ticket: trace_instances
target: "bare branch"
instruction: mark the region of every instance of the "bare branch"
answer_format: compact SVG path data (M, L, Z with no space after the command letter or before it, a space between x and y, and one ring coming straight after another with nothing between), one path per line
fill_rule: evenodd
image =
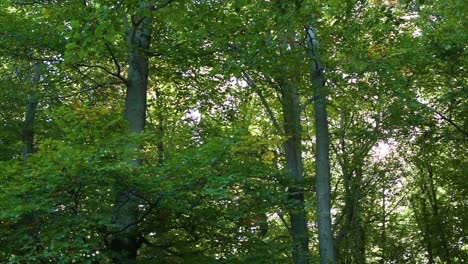
M109 52L116 68L116 73L113 75L115 76L121 80L122 82L126 84L127 83L127 79L121 75L122 69L122 68L117 59L117 58L114 53L109 44L105 41L104 41L106 48Z
M417 103L427 108L437 114L438 116L451 125L459 132L462 134L468 139L468 131L466 131L452 120L452 119L448 117L442 112L438 110L433 106L432 106L429 104L425 104L417 101Z
M173 2L175 2L175 0L167 0L167 1L159 5L158 6L154 5L153 10L155 11L163 8L167 6Z
M159 196L156 200L155 202L152 202L140 195L139 195L134 191L130 194L144 201L149 204L149 206L147 210L135 221L130 223L121 229L111 232L112 233L118 233L123 232L129 228L142 222L152 211L159 203L163 198L163 195ZM125 203L127 202L126 200ZM122 205L124 204L123 202Z
M318 96L313 96L309 98L302 104L300 111L301 112L302 112L313 102L314 102L317 97Z
M291 227L286 220L282 212L277 212L277 214L279 217L285 228L291 233Z
M426 107L428 107L432 110L444 120L450 124L457 130L461 133L467 138L468 138L468 132L466 131L457 124L451 119L446 116L441 112L429 106Z
M252 79L246 72L242 73L243 77L249 86L253 88L258 95L260 99L262 104L265 108L273 124L279 135L284 135L284 133L272 110L268 103L266 99L263 95L260 89L259 90L255 83Z
M119 74L113 72L107 68L101 65L92 65L80 63L75 64L80 67L92 68L96 68L100 69L109 74L117 78L122 81L125 85L127 84L127 80Z

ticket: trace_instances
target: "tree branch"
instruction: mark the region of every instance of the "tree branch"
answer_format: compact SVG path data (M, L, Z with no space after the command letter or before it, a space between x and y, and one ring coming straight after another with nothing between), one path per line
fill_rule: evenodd
M452 119L448 117L443 113L440 111L439 111L434 107L428 104L423 104L425 103L417 102L421 105L424 106L435 113L439 116L445 121L449 123L451 125L458 131L462 134L468 139L468 131L466 131L452 120Z
M116 68L116 73L113 75L115 76L121 80L124 84L127 84L127 79L121 75L121 66L118 61L117 58L112 50L110 46L107 42L108 41L104 41L106 48L109 52Z
M468 138L468 132L466 131L457 124L451 119L446 116L441 112L428 106L431 109L444 120L450 124L457 130L461 133L467 138Z
M120 229L116 231L112 231L111 233L118 233L123 232L132 226L136 225L142 222L152 211L159 203L163 198L164 197L163 195L159 196L155 202L152 202L142 196L138 195L137 193L133 191L131 194L144 201L149 205L148 209L135 221L130 223L121 229ZM124 204L123 202L122 205Z
M318 96L313 96L309 98L302 104L300 111L301 113L313 102L314 102L317 97Z
M119 79L120 80L126 85L127 83L126 79L119 74L113 72L107 68L101 65L92 65L80 63L75 64L80 67L92 68L96 68L100 69L109 74Z
M258 95L262 104L265 108L273 124L279 135L284 135L284 133L272 110L268 103L266 99L258 88L255 83L250 76L246 73L242 73L244 79L251 88L253 88Z
M166 2L159 5L158 6L154 5L153 8L154 11L161 9L167 6L173 2L175 2L175 0L167 0Z

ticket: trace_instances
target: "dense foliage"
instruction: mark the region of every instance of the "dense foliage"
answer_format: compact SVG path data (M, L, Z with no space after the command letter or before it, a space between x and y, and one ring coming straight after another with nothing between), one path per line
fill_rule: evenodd
M210 0L46 1L0 0L0 263L399 263L464 263L468 258L468 92L467 88L468 6L463 0L332 0L326 1L304 0L287 1L275 0Z

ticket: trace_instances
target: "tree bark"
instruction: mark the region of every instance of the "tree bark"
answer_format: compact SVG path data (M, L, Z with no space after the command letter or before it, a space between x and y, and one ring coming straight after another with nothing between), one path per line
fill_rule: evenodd
M434 264L435 262L434 254L433 235L431 231L432 231L430 227L430 221L429 216L427 211L426 202L425 198L419 198L420 202L422 214L421 221L420 219L421 225L423 230L424 244L426 248L428 261L429 264Z
M309 263L309 239L306 214L304 200L304 183L302 157L301 126L301 110L297 84L285 78L279 80L282 93L282 103L284 126L284 132L286 139L284 144L286 163L286 168L290 181L288 188L289 198L291 203L289 212L291 224L292 245L293 253L293 263L298 264L304 264Z
M35 118L37 111L38 102L28 98L26 104L25 120L24 120L22 136L23 140L23 148L22 157L25 162L34 151L34 128Z
M429 187L429 200L431 205L432 213L434 224L434 229L436 230L436 234L438 234L438 238L441 249L441 259L445 262L443 263L451 264L452 262L450 248L450 246L447 240L445 228L439 208L439 204L438 200L437 195L436 185L434 181L434 173L433 168L431 164L427 164Z
M157 155L158 153L157 160L158 166L162 165L164 161L164 154L165 150L164 141L165 128L163 110L163 106L161 98L161 93L158 88L155 90L156 104L156 110L158 111L157 116L157 129L159 137L159 141L157 143Z
M146 16L141 17L135 16L133 19L132 24L127 30L126 35L129 51L127 85L125 103L124 118L128 124L128 134L141 134L144 129L146 117L147 90L148 78L148 55L145 53L150 46L152 28L151 23L151 18ZM137 252L140 245L138 238L138 204L132 186L123 186L117 193L115 203L115 208L113 222L115 226L114 235L112 238L110 248L113 254L113 263L135 263L137 256ZM142 147L141 145L132 143L126 146L134 151L134 156L127 161L132 168L136 168L141 165L141 160L137 156ZM150 5L146 4L140 4L140 11L151 11Z
M365 252L365 238L360 214L361 208L360 203L361 199L362 171L362 161L354 161L350 163L346 156L349 156L345 149L344 145L342 145L343 157L341 166L342 168L344 181L343 181L345 193L344 196L344 207L342 211L344 218L344 222L340 228L339 234L336 238L337 252L337 260L341 263L366 263ZM343 140L341 144L345 144Z
M385 190L386 192L386 187L385 184L382 190L382 212L381 225L382 223L381 232L380 242L381 254L381 258L380 256L379 264L383 264L386 263L386 252L387 228L387 222L386 201L386 195Z
M331 208L330 199L331 201L330 172L329 147L329 136L326 106L327 89L325 85L325 79L323 73L323 69L318 59L318 43L315 37L315 30L311 28L306 28L309 44L309 52L312 59L311 78L315 99L314 107L315 113L316 137L316 154L315 158L316 174L316 190L317 214L320 260L320 264L336 263L336 258L334 248L333 237L330 212Z
M37 111L38 102L34 96L30 94L27 94L26 103L25 119L24 120L22 132L22 138L23 144L22 158L25 162L34 151L34 127L35 119ZM40 78L41 71L39 63L35 63L33 66L34 71L30 81L31 85L35 85L39 82Z
M290 226L290 231L292 242L292 258L294 264L302 264L309 263L309 239L306 214L304 200L304 183L302 158L301 115L301 109L297 84L284 75L275 79L280 86L283 121L283 130L274 115L274 114L260 90L256 87L255 83L249 75L245 73L243 75L246 81L257 93L271 120L279 135L285 136L286 139L283 145L285 152L286 168L287 174L290 180L288 187L288 197L290 202L289 213L291 225Z

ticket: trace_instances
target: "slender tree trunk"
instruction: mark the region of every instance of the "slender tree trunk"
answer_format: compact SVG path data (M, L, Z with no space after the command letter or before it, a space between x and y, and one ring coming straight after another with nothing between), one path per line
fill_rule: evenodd
M336 259L334 247L331 220L331 206L330 202L331 198L330 175L329 144L329 136L326 106L327 89L325 85L325 79L323 73L323 69L318 59L318 43L315 37L315 30L309 27L306 32L308 36L310 55L312 59L311 79L314 92L315 100L314 108L315 112L316 136L316 155L315 159L316 165L316 188L317 210L317 215L319 242L320 264L336 263Z
M156 100L156 105L158 113L157 114L157 129L159 137L159 141L157 143L157 151L158 153L157 162L160 167L163 164L164 160L164 154L165 150L164 141L165 127L164 123L163 106L161 98L160 100L161 94L161 92L157 88L155 92Z
M26 103L25 119L24 120L22 132L22 137L23 145L22 158L26 161L30 155L34 152L34 126L38 103L36 98L31 94L27 94ZM31 85L35 85L39 82L40 78L41 71L39 63L34 63L33 68L34 72L31 78Z
M386 203L386 196L385 192L386 190L385 185L383 189L382 187L382 214L381 225L382 223L381 232L380 247L382 251L381 252L381 257L378 264L382 264L386 263L386 240L387 236L386 231L387 227L386 222L387 222Z
M349 213L353 211L349 207L352 205L348 202L350 199L350 175L348 167L350 163L345 140L346 136L346 110L342 109L340 113L340 122L341 136L339 141L339 145L341 152L341 157L338 158L340 164L343 177L344 193L344 206L341 212L341 216L337 219L343 219L343 223L335 230L339 230L336 235L335 240L336 254L337 262L341 263L345 263L349 262L350 256L346 250L350 249L349 248L348 238L351 227L351 219L352 215ZM339 226L337 222L336 226Z
M316 179L317 213L319 233L319 247L321 259L321 263L335 263L335 256L334 252L330 209L331 211L330 198L331 194L330 187L330 173L328 125L326 109L326 89L323 84L323 80L317 81L316 79L313 83L316 98L315 103L316 143Z
M301 110L297 85L286 78L282 78L279 82L282 90L282 102L284 125L284 131L286 139L284 143L287 173L290 179L290 184L288 187L289 197L291 205L289 213L291 222L292 248L293 250L293 263L298 264L304 264L309 263L309 240L304 200L304 183L302 157L301 126Z
M353 236L353 248L352 246L354 263L364 264L366 263L365 250L365 239L364 228L362 227L361 214L361 205L360 207L361 199L362 172L362 168L359 164L355 171L355 177L352 183L352 201L353 214L352 212L353 220L352 228Z
M23 148L22 157L25 162L34 151L34 128L35 118L37 111L38 102L33 99L28 98L26 104L25 120L24 120L22 136L23 140Z
M28 163L26 162L29 158L31 154L33 154L35 150L34 141L34 128L38 105L38 101L35 95L36 88L34 86L38 85L41 75L41 65L38 61L33 64L33 71L28 84L18 68L17 74L19 80L22 85L30 86L26 94L25 103L25 110L24 121L22 131L22 159L24 162L24 168L28 169ZM25 228L27 234L31 240L36 246L35 251L39 253L42 249L42 243L40 237L39 221L34 210L21 216L18 222L18 228ZM28 254L28 250L21 249L19 254ZM46 263L42 260L37 260L41 263Z
M442 219L443 216L440 215L439 209L439 205L436 188L434 181L434 174L433 169L431 164L428 164L428 173L429 189L430 187L429 193L431 204L432 213L434 221L436 233L438 234L441 247L442 247L441 252L441 258L443 259L444 263L451 264L452 262L450 250L450 246L447 240L445 229Z
M244 74L245 81L253 88L257 89L257 93L271 120L278 133L285 136L287 140L282 144L285 150L286 168L289 179L288 190L290 206L289 205L290 227L290 231L292 243L292 258L294 264L304 264L309 263L309 239L306 214L304 200L304 179L303 175L301 127L301 109L297 84L284 75L276 79L281 88L281 97L283 120L283 130L262 94L248 74ZM265 220L266 225L263 225L263 234L267 234L268 226Z
M430 227L430 222L431 220L428 215L425 198L420 198L421 208L422 212L421 225L423 229L424 245L425 243L427 254L428 262L429 264L433 264L435 263L434 256L434 251L433 238L432 231Z
M150 46L151 33L152 29L150 17L139 17L135 16L129 29L126 36L129 49L128 69L127 88L125 102L124 118L128 123L128 134L138 134L142 133L145 125L146 113L148 74L148 57L145 53ZM137 253L140 244L138 240L138 204L132 186L122 186L116 196L114 217L114 221L115 228L110 247L113 254L113 263L133 263L136 261ZM128 160L129 165L135 168L141 165L141 161L137 156L138 152L143 147L140 145L131 144L127 147L134 150L134 157ZM151 7L147 4L141 4L140 11L150 11Z
M344 222L341 227L338 235L336 239L337 251L337 258L340 263L357 263L362 264L366 263L365 254L365 243L360 212L360 204L359 206L361 191L360 185L362 174L361 168L354 168L349 171L346 169L351 164L346 164L343 168L345 196L344 201L345 204L342 213L344 217ZM343 155L347 155L345 151Z

